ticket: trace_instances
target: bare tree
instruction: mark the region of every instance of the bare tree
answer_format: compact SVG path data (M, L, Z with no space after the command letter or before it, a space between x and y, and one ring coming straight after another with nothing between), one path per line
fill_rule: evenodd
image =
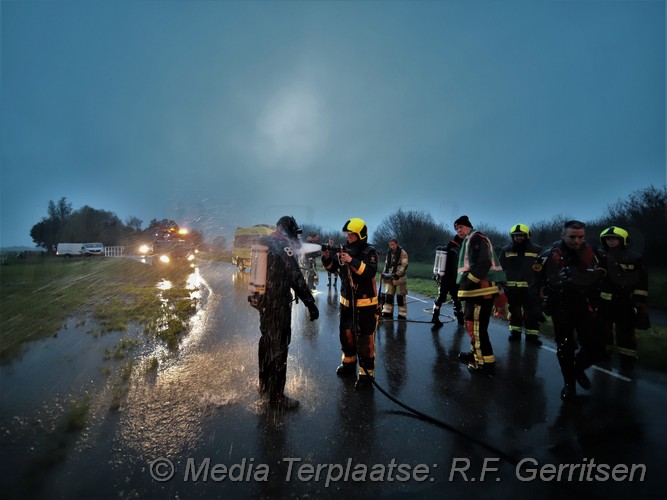
M143 221L137 217L133 216L131 216L126 219L125 224L128 230L132 232L140 232Z
M423 211L404 211L400 209L383 220L373 234L373 242L380 252L386 252L386 247L390 238L396 238L401 246L406 249L412 259L419 261L431 259L437 246L442 245L452 236L442 225L436 223L431 215Z

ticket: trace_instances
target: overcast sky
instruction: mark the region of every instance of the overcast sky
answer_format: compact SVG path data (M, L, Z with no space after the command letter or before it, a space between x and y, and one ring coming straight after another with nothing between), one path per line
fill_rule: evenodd
M366 218L370 231L397 209L425 211L448 227L461 214L504 231L517 222L529 224L561 214L586 220L602 215L606 207L636 190L665 184L665 1L643 1L341 1L289 2L175 1L2 1L1 144L1 245L32 245L29 229L47 215L47 202L66 197L75 210L85 205L115 213L124 221L134 215L145 222L166 217L202 229L207 237L230 234L236 226L275 222L283 214L293 214L298 221L338 230L349 217Z

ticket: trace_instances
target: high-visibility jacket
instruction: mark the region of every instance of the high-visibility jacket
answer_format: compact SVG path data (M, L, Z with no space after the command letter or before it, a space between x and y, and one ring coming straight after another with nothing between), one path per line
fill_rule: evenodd
M490 241L486 236L477 231L472 231L466 237L463 242L459 257L457 282L459 286L458 296L462 298L491 296L499 292L498 282L503 282L507 279Z

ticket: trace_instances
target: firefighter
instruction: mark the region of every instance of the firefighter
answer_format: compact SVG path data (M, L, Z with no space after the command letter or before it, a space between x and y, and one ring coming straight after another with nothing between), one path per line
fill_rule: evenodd
M393 318L394 299L395 294L398 307L398 320L407 320L407 277L406 273L408 266L408 255L406 251L399 246L397 239L394 238L389 241L389 250L386 256L385 266L382 275L386 287L385 292L384 303L381 315L385 318Z
M327 287L331 287L332 282L331 284L332 274L334 279L333 286L335 287L337 286L338 278L338 276L336 272L332 273L331 271L327 271L327 280L328 278ZM334 241L333 239L329 239L329 246L333 246L334 245Z
M647 306L648 290L648 273L642 256L628 249L628 232L620 227L612 226L602 231L600 238L604 251L604 267L607 273L601 285L601 291L597 317L605 339L607 354L611 354L614 342L614 328L621 372L631 371L637 358L637 342L634 329L648 329L650 325Z
M304 270L306 280L308 285L312 291L316 291L319 280L316 263L320 253L319 251L305 253L303 256L302 266ZM311 234L306 238L306 242L312 244L317 245L319 240L319 235L315 234Z
M536 288L543 298L544 313L552 318L558 358L564 383L560 396L565 401L574 399L576 395L576 382L585 389L590 389L591 383L584 370L601 358L604 352L602 337L595 328L594 315L597 287L604 272L601 266L600 257L594 248L585 241L585 223L575 220L571 220L564 223L560 239L550 248L542 252L534 264L536 274ZM581 348L577 352L577 340Z
M259 391L268 394L270 406L288 410L297 408L299 404L298 400L285 396L283 392L286 381L288 350L291 338L291 317L292 289L308 309L311 322L319 318L319 312L314 299L306 283L300 268L295 251L299 247L298 235L302 232L292 216L282 216L277 223L275 232L260 239L260 243L268 248L266 286L266 290L258 304L260 315L260 328L261 334L258 351L259 365Z
M431 321L437 329L443 325L439 318L441 306L446 301L448 293L453 300L453 311L459 325L464 325L462 303L458 295L457 273L459 252L465 235L463 233L464 225L459 230L459 225L455 223L454 228L457 234L447 244L444 249L446 253L446 258L444 275L439 277L439 293L434 303L433 310L433 315Z
M336 272L341 279L339 332L342 352L342 361L335 372L342 377L356 377L355 389L371 388L374 376L375 356L374 336L378 322L378 300L375 281L378 263L378 253L374 247L368 243L368 229L363 219L353 218L347 221L341 230L347 233L347 245L337 251L323 248L322 255L322 264L327 271ZM359 371L357 376L357 364L359 364Z
M495 364L493 349L489 338L488 327L493 307L495 297L499 292L499 283L505 282L505 275L499 263L491 242L486 236L474 229L468 217L464 215L454 222L460 229L459 234L465 235L459 257L457 282L459 286L458 296L464 301L464 317L468 333L471 338L471 347L470 352L459 354L459 360L467 364L471 372L489 376L493 375Z
M535 272L533 268L533 264L542 251L541 247L530 241L530 230L528 226L523 224L516 224L510 228L511 243L502 249L499 258L500 263L506 274L507 280L504 287L504 291L508 301L509 317L509 341L520 341L522 332L525 327L526 341L538 346L542 344L539 338L539 322L542 317L539 296L535 292Z
M327 287L331 287L332 283L331 284L332 273L334 278L333 286L336 287L337 285L338 275L334 273L328 272L327 271L327 276L328 280L327 283Z

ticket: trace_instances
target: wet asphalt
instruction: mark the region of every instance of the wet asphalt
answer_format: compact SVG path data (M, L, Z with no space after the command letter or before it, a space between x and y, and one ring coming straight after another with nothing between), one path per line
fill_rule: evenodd
M444 305L445 325L436 330L429 324L431 302L410 294L407 321L380 321L376 336L376 389L355 391L353 380L338 378L334 371L340 360L338 333L338 289L326 286L326 273L321 273L316 297L321 319L310 323L302 303L293 307L293 333L288 364L287 394L300 400L302 406L292 413L272 409L257 391L258 313L247 304L247 276L227 264L205 263L200 267L201 308L178 354L164 357L156 374L135 369L124 405L117 411L98 409L74 445L68 445L65 459L31 472L11 469L12 454L26 452L3 437L3 469L10 468L12 477L3 478L4 491L17 498L475 498L628 498L632 495L657 496L662 489L662 469L667 460L666 377L637 367L632 374L620 374L614 365L589 369L592 389L579 389L577 400L565 403L558 397L562 384L553 342L545 338L542 347L508 341L507 322L493 318L490 332L497 362L493 379L472 374L457 359L458 353L469 349L469 336L451 317L451 305ZM21 370L3 371L4 388ZM13 415L3 399L3 419Z

